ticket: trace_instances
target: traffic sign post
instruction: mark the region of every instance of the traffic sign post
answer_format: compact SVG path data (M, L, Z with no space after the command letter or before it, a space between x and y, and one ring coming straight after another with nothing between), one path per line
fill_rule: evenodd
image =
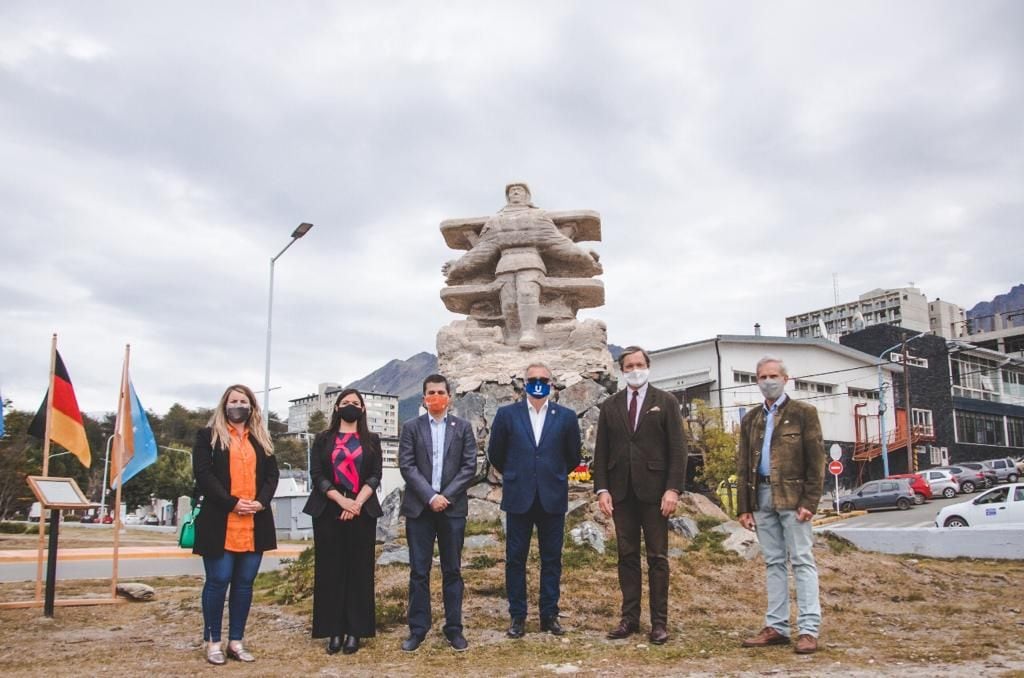
M839 475L843 472L844 464L834 456L839 445L833 445L832 455L834 460L829 463L828 468L829 472L835 477L835 495L836 510L837 514L840 513L839 490Z

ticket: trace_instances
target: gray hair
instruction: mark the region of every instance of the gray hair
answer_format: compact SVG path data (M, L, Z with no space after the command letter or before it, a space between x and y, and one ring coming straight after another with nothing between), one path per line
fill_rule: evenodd
M545 363L539 362L533 362L527 366L524 372L524 378L526 373L528 373L530 369L535 368L541 368L547 372L549 380L553 378L553 373L551 369Z
M766 355L757 362L755 370L755 374L759 374L761 367L768 363L774 363L778 364L781 374L785 377L789 376L787 367L781 359L770 355Z

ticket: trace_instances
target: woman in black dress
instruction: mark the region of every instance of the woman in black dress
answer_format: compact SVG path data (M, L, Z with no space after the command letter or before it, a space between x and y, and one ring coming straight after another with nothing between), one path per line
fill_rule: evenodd
M313 517L315 555L312 633L313 638L328 638L327 652L351 654L359 650L359 639L375 636L374 552L377 520L383 513L375 491L379 487L382 470L382 455L379 437L368 429L365 402L357 389L346 389L337 397L329 428L316 436L311 451L311 493L303 511Z

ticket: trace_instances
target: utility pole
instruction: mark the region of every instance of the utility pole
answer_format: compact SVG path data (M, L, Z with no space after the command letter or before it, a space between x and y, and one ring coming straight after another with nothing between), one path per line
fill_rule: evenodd
M903 356L904 401L907 431L907 463L908 473L916 472L915 456L913 448L913 430L912 413L910 405L910 366L906 339L902 345Z

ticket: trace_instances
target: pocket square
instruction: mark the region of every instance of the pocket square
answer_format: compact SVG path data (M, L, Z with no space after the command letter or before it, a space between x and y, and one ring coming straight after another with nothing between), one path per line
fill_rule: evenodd
M651 412L656 412L661 411L661 410L660 406L654 406L648 411Z

